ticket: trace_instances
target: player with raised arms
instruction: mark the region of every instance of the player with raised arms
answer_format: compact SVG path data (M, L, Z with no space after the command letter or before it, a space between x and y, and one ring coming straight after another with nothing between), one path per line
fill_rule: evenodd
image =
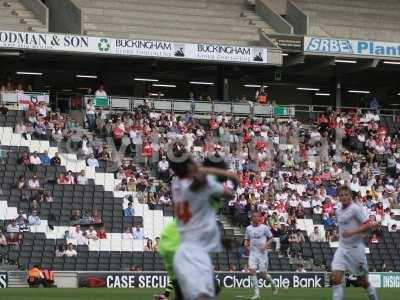
M249 241L250 245L250 249L249 260L248 265L251 276L251 282L255 292L254 296L250 299L259 299L260 297L259 284L257 274L257 269L259 272L258 276L269 281L273 289L273 295L277 295L278 291L277 287L271 276L267 273L268 269L268 252L271 246L273 240L273 236L271 232L268 227L264 224L260 224L260 213L257 211L253 211L251 219L251 223L246 229L245 240Z
M187 300L203 300L214 299L216 294L216 290L214 282L214 273L210 253L220 251L221 247L220 233L215 212L212 201L217 197L224 198L233 198L233 193L229 190L225 189L222 184L217 181L215 176L224 177L238 183L239 179L232 173L223 170L210 168L199 168L190 158L186 161L191 165L187 170L186 174L182 174L178 177L185 179L179 183L172 184L173 198L175 214L181 239L179 247L174 256L174 271L184 299ZM172 165L173 171L176 166ZM179 168L183 168L182 164Z
M378 296L375 289L368 280L368 266L365 251L364 236L374 224L370 221L365 208L353 202L351 190L346 186L340 186L337 191L341 207L336 210L339 232L339 246L335 253L332 263L331 284L332 282L332 300L344 300L343 278L346 271L350 272L357 277L359 285L365 289L368 299L373 300L378 300Z

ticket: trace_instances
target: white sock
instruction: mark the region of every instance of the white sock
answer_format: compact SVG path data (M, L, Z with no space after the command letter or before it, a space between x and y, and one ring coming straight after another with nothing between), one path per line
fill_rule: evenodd
M371 285L369 285L369 287L365 290L369 299L372 300L378 300L378 296L375 288Z
M258 295L259 295L259 290L258 279L256 275L252 275L254 276L251 276L251 280L253 287L255 290L255 294Z
M343 300L343 288L342 284L337 285L333 286L332 287L332 300Z
M275 283L270 274L266 274L265 276L267 280L268 278L268 280L273 288L275 289L277 287Z

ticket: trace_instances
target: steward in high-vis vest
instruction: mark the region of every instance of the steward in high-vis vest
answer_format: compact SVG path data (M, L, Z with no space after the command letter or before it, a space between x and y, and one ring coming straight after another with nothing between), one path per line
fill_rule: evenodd
M37 287L41 284L44 284L44 277L42 271L41 271L39 266L35 265L29 270L28 274L28 278L27 280L30 287Z

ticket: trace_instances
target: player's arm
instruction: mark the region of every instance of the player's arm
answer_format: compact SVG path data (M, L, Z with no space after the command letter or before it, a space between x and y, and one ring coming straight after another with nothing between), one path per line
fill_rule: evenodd
M369 220L367 220L359 227L355 229L350 229L344 232L344 237L350 237L352 236L366 233L371 228L374 226L374 223Z
M265 233L267 240L265 245L265 249L268 249L272 248L273 236L270 230L266 227L264 228L266 228Z
M344 232L343 236L346 237L350 237L356 235L363 234L365 233L375 225L374 222L370 221L370 220L366 212L366 210L360 207L360 209L356 209L354 215L354 217L358 220L361 225L357 228L353 229L350 229Z
M223 178L231 180L237 185L241 184L240 183L240 180L238 176L237 175L233 173L222 169L211 167L200 167L199 170L201 172L219 177L223 177Z

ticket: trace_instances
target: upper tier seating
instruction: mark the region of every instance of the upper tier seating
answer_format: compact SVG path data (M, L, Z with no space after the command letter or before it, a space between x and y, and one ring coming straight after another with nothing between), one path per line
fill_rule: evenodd
M48 32L47 26L41 23L29 9L19 0L6 0L8 1L0 0L0 30L19 31L25 31L44 32Z
M354 0L350 1L344 0L295 0L295 3L310 17L311 35L322 36L327 36L343 38L361 39L400 42L400 34L398 30L400 24L400 19L398 13L400 9L400 3L396 0L383 0L379 1L369 0Z
M157 0L120 0L110 1L72 0L82 10L82 32L91 35L96 35L137 39L163 40L181 42L198 42L242 45L257 44L259 37L257 30L260 28L272 33L271 27L260 19L252 20L240 16L242 12L252 10L244 5L242 0L216 0L212 1L204 0L171 0L167 1Z

